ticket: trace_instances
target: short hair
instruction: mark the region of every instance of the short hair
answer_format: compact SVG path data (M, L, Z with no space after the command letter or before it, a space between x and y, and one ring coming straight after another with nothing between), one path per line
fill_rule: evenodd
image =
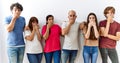
M68 15L70 12L74 12L75 14L76 16L76 14L75 10L69 10Z
M104 13L105 18L106 17L106 13L107 15L109 10L111 10L115 15L115 8L111 6L109 6L105 8Z
M23 8L21 4L17 2L18 3L13 3L10 7L11 12L15 6L16 7L22 11L23 11Z

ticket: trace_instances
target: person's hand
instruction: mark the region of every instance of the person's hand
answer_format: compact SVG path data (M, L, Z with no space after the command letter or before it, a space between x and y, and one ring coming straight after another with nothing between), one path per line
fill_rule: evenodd
M33 30L36 30L36 23L32 22Z
M113 19L112 15L111 14L107 14L107 22L111 22Z
M91 24L94 28L96 25L95 21L92 21Z
M72 26L71 25L75 22L72 21L69 21L68 25Z
M35 30L39 30L39 25L37 23L35 26Z
M47 24L48 29L49 28L52 28L50 27L54 24L50 22Z
M19 12L15 12L13 15L14 20L15 19L19 18L20 14Z
M25 30L30 30L28 26L25 26Z
M88 27L92 27L92 24L91 21L88 25Z

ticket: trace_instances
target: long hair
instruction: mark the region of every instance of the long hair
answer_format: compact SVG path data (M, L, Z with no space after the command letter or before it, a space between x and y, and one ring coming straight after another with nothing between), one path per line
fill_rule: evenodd
M33 28L32 23L36 21L38 24L38 19L35 17L31 17L29 21L29 22L28 26L31 32L32 32Z
M99 30L98 26L97 15L96 17L95 13L89 13L88 17L87 18L87 24L86 25L88 30L89 18L92 14L95 18L95 21L97 29L98 30ZM91 27L90 32L90 34L89 39L93 40L97 40L96 36L95 38L95 33L93 27Z

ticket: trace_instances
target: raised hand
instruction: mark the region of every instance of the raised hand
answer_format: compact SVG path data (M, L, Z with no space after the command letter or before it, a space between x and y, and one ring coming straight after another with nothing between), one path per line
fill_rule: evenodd
M112 14L107 14L107 22L111 22L113 19L113 18Z
M48 29L49 28L54 24L50 22L49 22L47 25Z
M88 27L92 27L94 25L90 22L88 25Z
M39 30L39 25L37 23L35 26L35 30Z
M20 12L14 12L13 15L14 20L15 19L19 18L20 14Z

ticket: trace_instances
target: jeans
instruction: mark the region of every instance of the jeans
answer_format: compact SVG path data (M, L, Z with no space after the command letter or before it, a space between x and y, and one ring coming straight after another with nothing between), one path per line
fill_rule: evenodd
M61 51L59 50L57 51L46 53L45 54L46 63L52 63L52 56L54 59L54 63L60 63L61 58L60 60L61 57Z
M112 63L119 63L117 52L115 48L114 49L104 48L100 48L100 51L102 59L102 63L108 63L107 60L109 55L110 60L111 58Z
M68 57L69 59L69 63L74 63L74 61L77 55L77 51L79 50L67 50L63 49L62 52L62 56L61 60L62 58L62 63L67 63Z
M23 63L23 60L25 47L8 47L7 50L8 55L9 63Z
M84 49L83 49L83 58L84 58L84 63L96 63L97 60L97 57L98 57L98 46L84 46ZM90 62L90 61L92 61ZM91 59L91 60L90 59Z
M30 63L41 63L43 53L35 54L33 54L27 53L27 56Z

